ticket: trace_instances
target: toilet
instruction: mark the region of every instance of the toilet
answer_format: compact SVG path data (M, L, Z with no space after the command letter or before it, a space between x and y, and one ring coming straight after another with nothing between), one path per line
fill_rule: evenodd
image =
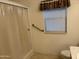
M70 50L63 50L59 53L61 54L61 59L71 59L71 55Z

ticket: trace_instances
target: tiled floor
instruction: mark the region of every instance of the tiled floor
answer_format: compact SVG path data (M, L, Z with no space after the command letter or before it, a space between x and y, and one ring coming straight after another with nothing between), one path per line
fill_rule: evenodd
M52 57L52 55L43 54L37 53L36 53L30 58L33 59L54 59L54 57ZM57 59L56 57L55 59Z

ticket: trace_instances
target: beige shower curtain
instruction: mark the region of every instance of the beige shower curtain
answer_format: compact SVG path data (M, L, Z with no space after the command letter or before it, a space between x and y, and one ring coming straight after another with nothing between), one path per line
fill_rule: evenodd
M27 29L29 27L28 20L28 16L26 15L28 15L27 11L28 13L27 9L26 9L19 7L14 6L6 4L0 3L0 59L2 58L7 59L7 58L12 59L23 59L24 56L27 52L28 54L28 52L31 48L30 39L29 41L30 37L28 36L30 36L29 32L30 33Z

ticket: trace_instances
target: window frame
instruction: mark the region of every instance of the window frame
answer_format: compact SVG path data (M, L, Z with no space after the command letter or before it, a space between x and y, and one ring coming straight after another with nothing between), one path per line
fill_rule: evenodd
M44 33L59 33L57 34L67 33L67 6L65 9L64 7L65 11L65 31L46 31L46 20L44 18ZM59 9L58 7L57 9ZM60 8L62 9L64 8ZM50 11L50 10L49 9L49 11Z

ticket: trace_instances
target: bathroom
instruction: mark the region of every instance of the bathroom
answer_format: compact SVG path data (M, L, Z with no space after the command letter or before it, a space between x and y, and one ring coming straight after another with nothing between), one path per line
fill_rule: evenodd
M27 56L26 53L24 53L24 58L17 57L17 56L20 56L21 53L19 52L21 50L20 48L22 48L22 47L19 47L18 49L15 47L16 49L15 50L16 50L16 54L15 51L13 50L14 47L11 47L11 52L13 57L15 56L15 54L18 55L16 56L15 59L30 59L30 56L32 56L32 59L59 59L60 53L62 50L69 50L70 46L75 46L79 44L79 36L78 35L79 35L79 26L78 26L79 25L79 0L70 0L70 3L71 3L70 7L67 8L67 32L66 33L45 33L45 32L42 32L38 30L33 27L32 24L34 24L39 27L40 29L45 29L45 24L44 23L43 11L41 11L39 10L39 5L40 5L40 3L42 0L9 0L9 1L15 2L19 4L26 6L28 8L28 14L29 16L28 16L28 19L26 23L27 23L28 33L29 36L28 37L29 37L29 41L31 41L29 43L28 42L23 42L26 43L27 45L26 45L27 46L26 48L28 53L27 53ZM6 57L5 58L4 57L2 58L2 57L0 57L1 59L11 59L11 58L8 58ZM18 42L19 44L17 46L21 46L19 45L20 43ZM8 1L8 0L4 0L4 1ZM10 45L10 46L14 46L14 45ZM17 41L16 42L14 41L15 43L17 43ZM9 41L9 42L12 42L12 41ZM17 51L18 51L19 53L17 53ZM8 43L11 44L11 43ZM16 44L15 44L16 47ZM10 37L10 38L12 38ZM19 51L18 50L19 49ZM1 34L0 34L1 35ZM25 44L24 44L25 45ZM28 49L27 48L28 48ZM17 49L17 50L16 49ZM32 55L33 55L33 56ZM17 58L16 57L17 57Z

